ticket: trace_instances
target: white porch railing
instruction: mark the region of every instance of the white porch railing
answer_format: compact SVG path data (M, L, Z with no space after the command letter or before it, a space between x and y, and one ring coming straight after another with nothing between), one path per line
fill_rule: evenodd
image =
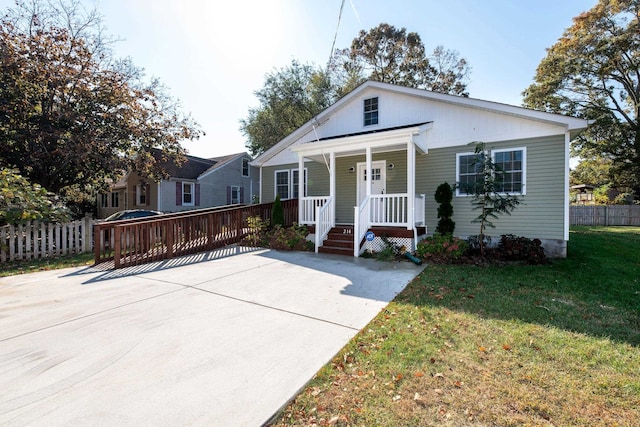
M304 197L300 199L301 207L301 215L299 219L300 224L312 225L316 223L316 210L318 207L322 207L326 204L330 197L328 196L321 196L319 197Z
M360 256L360 243L364 237L370 226L370 214L371 198L367 196L360 206L354 206L354 256L356 257Z
M383 194L371 195L370 225L377 226L409 226L408 203L408 194L404 193L398 194Z
M315 231L315 252L317 253L319 248L331 229L335 226L335 219L333 214L334 208L333 210L334 198L332 197L327 197L324 203L320 206L316 206L315 211L316 224Z

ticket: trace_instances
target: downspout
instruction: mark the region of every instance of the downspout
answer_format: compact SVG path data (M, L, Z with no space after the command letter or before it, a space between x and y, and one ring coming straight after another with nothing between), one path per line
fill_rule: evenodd
M259 171L259 178L260 182L259 187L259 203L263 203L263 167L261 164Z
M564 203L564 240L568 242L569 240L570 207L569 183L570 161L570 132L566 130L565 135L565 163L564 186L564 194L565 198Z
M304 158L302 154L298 153L298 223L299 223L303 220L304 203L303 198L304 200Z
M162 200L161 193L161 186L162 180L159 180L157 184L157 210L161 212L163 212L161 200Z

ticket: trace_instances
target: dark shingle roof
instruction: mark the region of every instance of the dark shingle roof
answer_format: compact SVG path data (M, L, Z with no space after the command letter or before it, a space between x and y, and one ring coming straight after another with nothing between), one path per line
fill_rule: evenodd
M193 156L186 155L186 161L178 167L172 160L166 160L162 159L162 154L160 150L156 150L154 153L159 164L172 178L195 179L204 172L218 163L215 160L205 159Z

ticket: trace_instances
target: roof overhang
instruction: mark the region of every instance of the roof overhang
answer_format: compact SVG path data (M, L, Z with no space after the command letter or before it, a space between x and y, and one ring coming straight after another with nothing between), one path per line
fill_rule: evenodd
M411 142L422 153L427 153L427 140L426 131L433 127L433 123L431 122L417 126L352 136L337 137L325 140L318 140L301 143L292 146L290 150L305 158L316 159L320 159L332 152L338 157L342 157L360 154L364 153L367 148L370 148L372 153L402 150L407 148L407 144Z

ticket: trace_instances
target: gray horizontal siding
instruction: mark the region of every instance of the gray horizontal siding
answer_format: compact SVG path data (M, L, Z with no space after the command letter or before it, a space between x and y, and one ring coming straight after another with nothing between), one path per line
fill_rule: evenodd
M307 196L325 196L329 194L329 175L325 164L316 162L306 162L304 166L307 171ZM289 170L298 169L298 162L284 165L265 167L262 168L262 198L261 203L267 203L272 202L275 198L275 171L280 170Z
M564 239L564 210L565 206L564 183L564 170L565 160L564 135L554 137L512 141L490 144L487 148L496 149L527 147L527 170L526 195L521 198L522 202L511 215L503 215L493 222L496 227L487 229L487 234L495 236L510 233L533 238L550 239ZM416 193L426 193L426 212L429 231L432 232L437 224L437 204L434 199L435 188L443 182L455 183L456 153L473 151L473 146L458 147L430 150L428 154L417 156ZM453 204L454 210L453 219L456 223L456 235L464 236L479 234L479 224L470 223L480 213L472 208L471 197L458 197L454 196Z

